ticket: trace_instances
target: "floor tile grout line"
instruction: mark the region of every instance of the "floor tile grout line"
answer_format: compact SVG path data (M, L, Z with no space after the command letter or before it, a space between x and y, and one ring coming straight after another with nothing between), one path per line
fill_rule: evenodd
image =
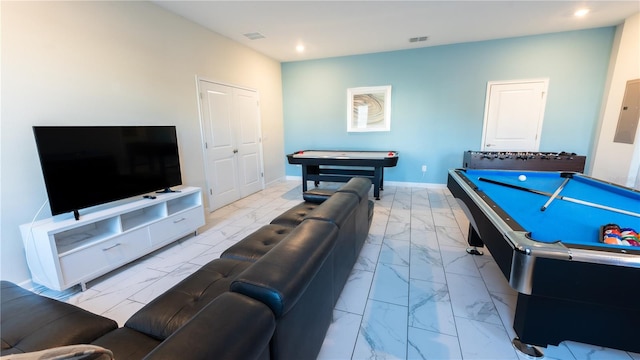
M444 260L442 256L442 248L438 234L435 222L435 217L433 217L433 210L431 210L432 219L434 222L434 230L436 237L436 241L438 248L439 253L442 264L442 268L445 279L445 283L449 299L449 305L452 317L453 317L453 323L456 334L458 349L460 351L460 355L464 358L464 354L461 343L460 339L459 326L458 321L456 321L456 317L451 296L449 279L448 278L448 273L445 268Z
M356 339L352 346L351 358L353 358L355 354L356 348L360 334L360 332L363 328L363 325L368 308L372 299L370 298L373 285L376 278L376 273L378 269L378 265L380 264L380 258L382 251L382 242L384 242L386 231L388 224L390 215L387 215L385 222L384 229L380 246L380 251L378 251L378 256L377 256L373 273L369 287L362 316L360 317L360 321L358 333L356 335ZM393 195L395 199L395 191ZM375 210L375 204L374 207Z

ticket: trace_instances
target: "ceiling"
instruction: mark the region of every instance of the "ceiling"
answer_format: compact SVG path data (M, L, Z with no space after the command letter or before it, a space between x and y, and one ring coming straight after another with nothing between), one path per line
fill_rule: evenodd
M408 49L431 46L541 34L618 25L631 15L640 11L640 1L552 1L428 1L223 1L175 1L155 0L154 3L276 60L284 62ZM585 17L574 17L574 11L585 7L591 10ZM257 33L265 37L251 41L245 34ZM426 41L411 42L410 38L428 37ZM296 51L296 45L304 45L305 49L300 53Z

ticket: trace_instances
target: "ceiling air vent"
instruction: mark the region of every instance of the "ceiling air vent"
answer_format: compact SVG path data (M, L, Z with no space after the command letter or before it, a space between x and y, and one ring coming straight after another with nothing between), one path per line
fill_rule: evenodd
M265 38L266 37L262 34L258 32L251 32L253 33L248 33L242 34L246 37L251 40L256 40Z
M428 38L428 36L422 36L418 37L413 37L409 39L409 42L413 43L416 42L422 42L427 40Z

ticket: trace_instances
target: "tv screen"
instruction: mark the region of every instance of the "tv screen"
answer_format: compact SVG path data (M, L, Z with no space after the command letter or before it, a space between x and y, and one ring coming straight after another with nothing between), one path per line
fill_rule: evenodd
M175 126L34 126L33 129L52 214L53 215L74 211L77 215L77 210L154 191L165 190L182 183Z

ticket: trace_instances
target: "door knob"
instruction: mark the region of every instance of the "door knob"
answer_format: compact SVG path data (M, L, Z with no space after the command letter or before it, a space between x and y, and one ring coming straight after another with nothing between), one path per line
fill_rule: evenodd
M233 151L234 155L236 153L238 153L238 151L239 150L235 149Z

